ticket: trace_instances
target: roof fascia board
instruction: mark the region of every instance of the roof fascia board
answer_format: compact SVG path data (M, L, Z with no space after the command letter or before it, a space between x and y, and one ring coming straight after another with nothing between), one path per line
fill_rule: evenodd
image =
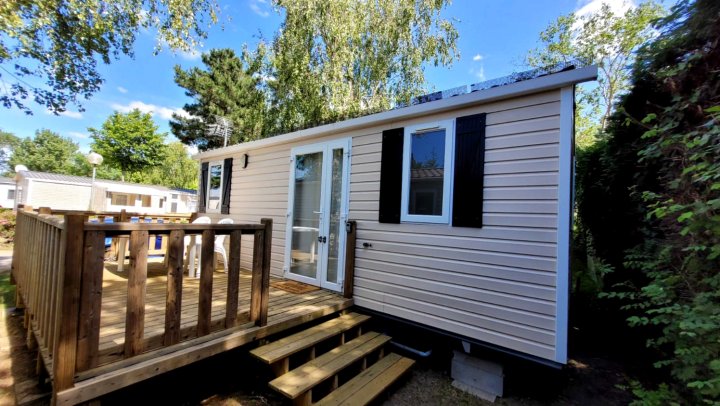
M69 181L49 179L33 178L25 178L34 182L43 183L60 184L87 187L91 187L91 183L85 183Z
M598 73L597 66L594 65L557 73L515 83L456 96L449 98L411 106L315 127L280 135L203 152L192 156L197 160L204 160L231 155L255 149L292 142L304 138L313 138L335 133L344 132L366 127L386 124L392 122L461 108L482 103L487 103L502 99L521 96L564 87L570 85L595 80Z

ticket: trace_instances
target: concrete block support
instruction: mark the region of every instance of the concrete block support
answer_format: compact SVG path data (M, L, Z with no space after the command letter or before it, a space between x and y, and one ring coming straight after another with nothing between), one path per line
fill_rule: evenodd
M473 394L485 400L494 402L497 397L501 397L503 393L503 367L499 364L478 358L455 350L452 362L451 375L454 380L452 385L459 389Z

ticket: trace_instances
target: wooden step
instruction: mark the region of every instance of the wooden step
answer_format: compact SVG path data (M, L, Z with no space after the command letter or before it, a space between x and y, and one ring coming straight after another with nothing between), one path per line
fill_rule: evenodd
M288 357L301 351L312 347L322 342L358 326L370 318L369 316L363 315L356 313L350 313L323 323L269 344L253 349L250 353L254 356L272 366L278 376L288 372Z
M289 372L275 379L269 383L271 387L291 399L301 399L298 403L305 404L309 403L311 397L310 392L312 388L334 376L345 368L384 346L390 339L390 337L376 332L369 332L348 342Z
M315 404L319 406L341 405L346 406L355 406L366 405L372 401L388 387L405 373L414 364L414 360L406 358L394 353L391 353L386 356L370 367Z

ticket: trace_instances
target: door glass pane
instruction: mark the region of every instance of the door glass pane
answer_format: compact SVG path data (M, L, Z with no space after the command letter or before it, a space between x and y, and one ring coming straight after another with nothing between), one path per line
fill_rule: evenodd
M442 215L444 172L445 140L445 129L439 130L412 134L411 143L410 183L408 204L409 202L408 213L414 215Z
M344 162L344 156L343 149L334 149L332 152L332 173L330 199L329 225L328 242L328 263L326 281L333 283L337 283L338 279L338 271L340 247L340 238L344 230L344 225L341 220L342 198L342 173Z
M322 174L322 166L323 152L305 154L295 156L293 217L292 231L290 272L311 278L316 278L318 270L318 242L320 223L320 213Z
M207 208L210 209L216 210L220 209L220 201L221 193L220 189L221 185L222 165L211 165L209 171L209 186Z

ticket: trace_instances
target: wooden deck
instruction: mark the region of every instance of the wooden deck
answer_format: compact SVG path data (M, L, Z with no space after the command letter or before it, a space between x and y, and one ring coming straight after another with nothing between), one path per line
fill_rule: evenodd
M238 326L232 329L224 329L227 277L220 266L213 274L212 327L210 334L197 337L196 332L200 279L183 277L182 295L181 342L171 347L162 347L165 317L166 278L161 260L151 260L148 264L148 274L146 296L145 332L144 336L146 352L129 358L123 357L127 276L116 272L116 263L106 263L103 278L103 294L100 329L100 366L77 374L74 386L57 394L57 404L77 404L97 397L219 353L251 343L280 332L344 310L352 306L352 299L346 299L340 294L321 289L305 293L293 293L270 286L267 326L259 326L248 318L251 287L251 272L243 270L240 275ZM272 276L271 281L282 280Z
M122 359L125 336L127 291L127 273L116 273L117 266L116 262L106 262L103 278L103 286L100 325L100 365ZM297 316L307 315L321 309L341 305L348 301L339 294L320 289L308 293L298 294L275 288L271 284L268 314L268 323L285 320ZM165 320L167 277L161 259L150 258L148 265L148 278L146 284L145 328L144 332L145 348L151 350L160 347L165 329ZM200 283L200 279L184 277L182 291L181 342L196 337ZM227 275L220 264L213 276L212 311L212 325L211 332L219 330L224 326L227 295ZM243 270L240 274L240 286L238 296L238 325L250 322L248 315L250 305L251 271ZM272 276L271 281L281 280Z
M352 306L351 291L346 288L343 295L319 289L297 294L273 287L270 270L272 219L260 219L259 223L237 224L198 224L152 221L128 223L125 213L107 214L121 221L109 224L90 217L102 217L91 213L54 213L48 208L40 208L37 213L29 208L20 208L17 213L16 240L13 256L12 277L17 286L18 303L25 305L25 326L28 330L28 346L38 349L38 370L50 377L53 387L53 404L77 404L95 399L116 390L337 312ZM182 269L187 236L199 237L202 256L200 279L188 278ZM128 239L130 264L119 272L117 264L106 261L105 238ZM229 236L227 274L213 262L216 236ZM250 270L241 269L241 240L244 236L252 238L253 248ZM150 247L157 237L164 240L159 253Z

